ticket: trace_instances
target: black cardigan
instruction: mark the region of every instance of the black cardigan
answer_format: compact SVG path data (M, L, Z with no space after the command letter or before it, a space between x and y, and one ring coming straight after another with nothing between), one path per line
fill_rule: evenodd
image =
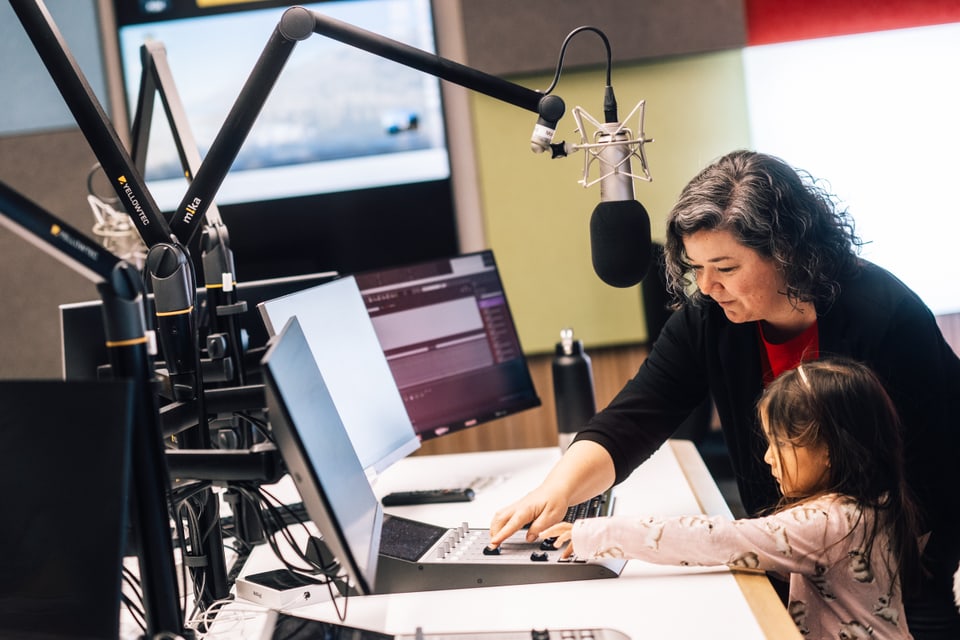
M756 322L731 324L717 304L709 300L701 305L688 304L670 317L638 372L609 404L591 420L577 438L598 442L609 452L616 468L617 483L623 480L673 433L683 420L710 394L715 404L745 508L751 515L776 503L779 491L763 458L766 446L756 414L756 402L762 390L761 354ZM820 356L845 355L870 365L885 383L906 428L908 476L932 529L957 524L960 510L960 360L944 340L931 312L913 292L887 271L864 261L859 274L841 283L841 293L830 309L818 310Z

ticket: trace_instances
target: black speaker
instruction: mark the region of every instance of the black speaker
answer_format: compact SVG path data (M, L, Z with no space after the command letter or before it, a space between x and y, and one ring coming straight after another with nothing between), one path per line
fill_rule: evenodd
M126 534L130 477L130 451L135 399L134 384L128 381L92 381L70 382L52 381L0 381L0 485L3 489L0 551L0 638L117 638L119 634L119 612L123 553Z

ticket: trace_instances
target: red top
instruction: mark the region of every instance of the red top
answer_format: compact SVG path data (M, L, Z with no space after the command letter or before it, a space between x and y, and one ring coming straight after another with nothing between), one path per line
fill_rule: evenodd
M765 386L782 373L787 370L794 368L802 362L816 360L819 356L819 343L818 324L816 321L798 335L782 343L772 343L764 336L762 325L758 322L758 333L763 347L762 351L763 380Z

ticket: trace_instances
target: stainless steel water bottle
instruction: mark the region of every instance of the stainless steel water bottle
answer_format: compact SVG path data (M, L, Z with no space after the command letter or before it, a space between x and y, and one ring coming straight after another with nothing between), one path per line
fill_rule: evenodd
M561 451L565 451L577 433L596 412L593 378L590 358L584 351L582 341L574 339L574 334L572 328L565 328L560 331L561 340L556 345L552 368L554 395L557 417L558 438Z

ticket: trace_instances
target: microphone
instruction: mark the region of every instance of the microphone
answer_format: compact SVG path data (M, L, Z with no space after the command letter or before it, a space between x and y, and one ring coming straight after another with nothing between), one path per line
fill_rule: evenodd
M600 202L595 208L590 220L591 252L594 269L599 278L608 285L620 288L628 288L639 284L647 274L651 260L652 249L649 216L642 204L635 200Z
M597 128L594 143L580 145L587 153L582 184L586 187L600 181L601 200L593 211L590 222L591 255L595 272L602 281L611 286L625 288L639 284L647 274L652 258L652 247L649 215L641 203L634 198L633 178L651 180L643 150L644 137L642 131L643 101L630 114L640 110L640 138L631 139L631 132L619 122L599 123L578 107L573 110L582 138L586 135L581 116L588 118ZM592 182L587 180L590 164L595 160L599 162L601 176ZM639 157L644 175L633 175L630 162L633 156ZM616 120L615 110L606 110L608 120Z
M194 398L198 392L196 329L194 317L195 287L192 274L192 267L186 254L180 247L165 243L153 245L147 255L146 266L151 276L159 340L170 379L174 400L188 400Z

